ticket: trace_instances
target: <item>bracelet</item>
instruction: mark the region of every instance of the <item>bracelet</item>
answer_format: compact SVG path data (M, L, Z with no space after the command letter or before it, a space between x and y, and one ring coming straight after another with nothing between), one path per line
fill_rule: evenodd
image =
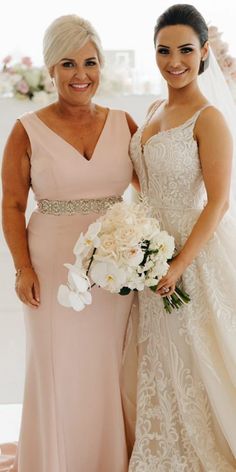
M16 268L15 276L17 277L21 275L22 271L22 270L27 269L33 269L33 267L31 266L23 266L21 267L17 269Z

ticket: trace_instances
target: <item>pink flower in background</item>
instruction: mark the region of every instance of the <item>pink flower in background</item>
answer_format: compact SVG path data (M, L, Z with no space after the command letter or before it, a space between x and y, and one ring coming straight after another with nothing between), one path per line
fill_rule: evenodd
M214 40L211 44L213 50L216 57L217 58L218 58L227 54L229 48L227 43L222 41L218 39L216 40Z
M20 94L26 95L29 91L29 86L27 82L23 79L21 80L16 84L16 88L17 92L22 93Z
M222 33L220 32L219 31L217 27L213 25L211 25L210 27L209 25L208 32L209 38L210 40L214 40L214 38L216 38L221 37Z
M210 45L218 63L224 75L233 96L236 102L236 58L232 57L229 53L229 48L228 44L221 39L222 34L215 25L208 28L209 34L209 39Z
M21 62L22 64L28 67L31 67L32 65L32 61L30 57L28 56L24 56L23 58L22 56Z
M2 61L4 65L7 65L10 61L11 63L12 57L11 55L7 55Z
M49 74L46 68L33 66L32 60L29 56L25 56L14 62L12 56L8 55L2 61L2 70L0 70L0 96L10 96L18 98L33 99L39 103L40 99L44 103L49 100L51 95L54 99L56 92L51 83Z
M219 60L219 64L227 76L230 76L236 72L236 59L233 57L228 55Z

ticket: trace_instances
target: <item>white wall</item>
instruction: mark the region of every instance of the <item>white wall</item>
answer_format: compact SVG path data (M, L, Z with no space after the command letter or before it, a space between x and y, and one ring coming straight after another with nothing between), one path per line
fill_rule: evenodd
M20 403L22 398L24 375L24 325L20 302L18 302L14 289L14 269L9 252L6 245L1 230L0 235L0 403ZM27 100L22 101L8 98L0 98L0 155L2 155L4 144L16 118L25 112L39 108L39 106ZM155 96L122 96L120 97L104 98L98 97L97 102L112 108L124 109L130 113L139 125L143 121L147 108L154 100ZM34 206L32 195L29 200L28 214Z

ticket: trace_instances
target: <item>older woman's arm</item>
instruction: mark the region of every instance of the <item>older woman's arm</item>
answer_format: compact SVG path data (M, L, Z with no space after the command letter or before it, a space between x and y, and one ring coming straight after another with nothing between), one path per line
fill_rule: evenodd
M28 247L25 217L25 213L30 185L30 145L29 140L24 128L21 123L17 121L9 137L4 151L2 171L3 201L2 199L3 229L6 240L12 255L17 272L16 285L16 290L21 301L32 307L37 307L39 304L39 285L37 276L34 271L31 261Z

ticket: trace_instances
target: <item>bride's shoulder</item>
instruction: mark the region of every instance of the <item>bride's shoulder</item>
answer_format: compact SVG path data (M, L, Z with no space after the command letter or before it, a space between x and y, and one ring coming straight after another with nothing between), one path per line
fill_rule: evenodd
M230 130L226 119L222 112L216 107L210 104L201 110L197 119L195 127L195 134L197 138L201 139L205 137L209 141L211 137L215 139L215 141L221 139L223 134L225 138L230 137Z
M202 110L200 110L196 125L197 127L205 129L211 127L221 127L224 123L226 126L226 120L223 114L218 108L213 105L209 104L205 105Z

